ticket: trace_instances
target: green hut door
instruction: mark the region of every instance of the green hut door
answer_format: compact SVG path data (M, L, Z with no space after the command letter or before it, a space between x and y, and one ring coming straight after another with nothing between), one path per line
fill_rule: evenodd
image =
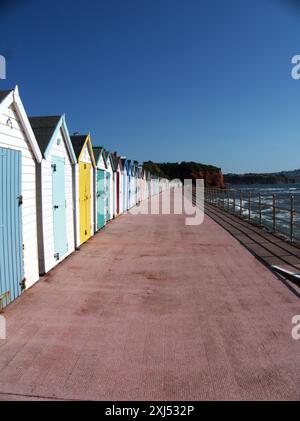
M103 170L97 169L97 226L98 230L104 227L105 223L105 181L104 183L105 177L105 173Z

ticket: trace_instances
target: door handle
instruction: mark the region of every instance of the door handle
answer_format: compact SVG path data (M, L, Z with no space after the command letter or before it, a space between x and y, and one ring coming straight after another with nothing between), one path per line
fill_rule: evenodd
M54 209L58 209L59 207L60 206L56 205L55 204Z

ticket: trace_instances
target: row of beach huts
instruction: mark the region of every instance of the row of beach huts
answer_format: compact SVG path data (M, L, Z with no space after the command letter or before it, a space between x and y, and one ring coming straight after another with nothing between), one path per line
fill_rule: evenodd
M67 126L65 115L42 117L28 117L25 111L17 87L9 91L0 91L0 309L20 296L22 292L38 281L40 276L48 272L114 218L161 191L169 188L169 180L159 179L144 170L137 162L110 152L101 147L93 147L90 134L84 135L77 134L70 136Z

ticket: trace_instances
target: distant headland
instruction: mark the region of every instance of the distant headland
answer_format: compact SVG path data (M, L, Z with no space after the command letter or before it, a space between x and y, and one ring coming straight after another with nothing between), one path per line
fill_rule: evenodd
M300 169L296 169L298 170L276 172L272 173L254 173L236 174L232 173L224 174L224 180L225 184L241 184L245 185L258 184L291 184L300 183Z
M143 163L144 169L159 177L171 179L179 179L182 181L186 179L190 179L194 180L199 179L204 179L205 187L215 187L224 188L224 179L221 168L212 165L208 165L200 163L194 162L188 162L172 163L168 162L164 163L157 163L150 161Z

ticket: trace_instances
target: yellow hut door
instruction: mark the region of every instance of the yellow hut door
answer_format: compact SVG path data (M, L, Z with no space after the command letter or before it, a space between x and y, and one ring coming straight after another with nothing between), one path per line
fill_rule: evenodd
M91 236L91 164L84 163L80 162L79 165L79 185L80 207L80 242L83 243L88 240Z

